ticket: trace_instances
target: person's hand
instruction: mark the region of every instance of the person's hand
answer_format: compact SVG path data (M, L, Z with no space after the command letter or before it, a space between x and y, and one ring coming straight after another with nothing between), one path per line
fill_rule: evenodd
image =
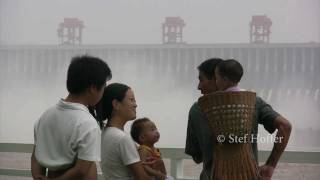
M154 163L155 165L155 163L157 160L157 158L152 157L148 157L145 159L146 160L142 162L143 165L147 165L152 166Z
M153 168L153 169L160 170L164 168L164 163L162 159L151 157L149 157L145 160L147 161L142 162L143 165L147 165Z
M156 160L153 166L153 168L158 170L159 171L163 173L165 173L165 168L164 161L161 159L157 159L159 160Z
M261 177L261 179L259 180L271 180L273 173L275 168L273 166L267 165L266 164L259 167L259 173Z
M166 180L166 175L165 175L160 172L158 172L160 173L155 176L156 180Z
M34 178L34 180L50 180L48 178L42 175L36 175Z

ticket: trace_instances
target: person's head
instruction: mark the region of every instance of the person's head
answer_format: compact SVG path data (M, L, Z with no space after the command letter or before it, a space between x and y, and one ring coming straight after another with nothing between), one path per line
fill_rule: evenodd
M134 121L131 127L131 135L134 141L141 145L145 145L152 146L159 140L160 136L156 126L155 125L150 119L146 118L141 118Z
M198 88L201 92L201 94L208 94L217 91L215 76L214 71L217 64L224 60L217 58L212 58L207 60L206 60L203 62L198 66L199 74L199 81Z
M101 98L107 81L111 79L112 76L111 71L107 63L100 59L99 58L86 55L80 56L73 57L67 71L67 89L70 94L77 96L86 96L88 101L88 106L94 106Z
M242 77L243 73L243 69L241 64L237 61L233 59L227 59L229 60L225 60L219 63L215 69L216 84L219 90L223 91L230 87L236 86L240 81Z
M106 86L104 91L103 96L97 107L100 106L100 110L97 112L100 117L104 120L108 119L108 120L112 119L113 116L118 116L127 121L132 120L136 118L136 107L137 107L135 99L134 94L130 87L124 84L118 83L113 83Z

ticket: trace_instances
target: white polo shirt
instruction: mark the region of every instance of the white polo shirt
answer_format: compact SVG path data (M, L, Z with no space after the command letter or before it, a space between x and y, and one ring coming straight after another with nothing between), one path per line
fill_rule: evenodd
M49 170L63 170L72 166L75 162L78 159L90 161L100 161L101 131L94 117L89 112L87 107L81 104L66 102L61 99L58 104L46 111L35 124L34 128L35 152L35 156L40 165L49 168Z

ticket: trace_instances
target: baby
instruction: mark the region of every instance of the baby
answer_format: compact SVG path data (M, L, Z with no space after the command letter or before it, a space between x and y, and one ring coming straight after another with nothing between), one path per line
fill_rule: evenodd
M146 162L150 161L159 160L160 163L155 163L152 165L146 165L144 166L147 173L151 176L156 177L154 178L158 180L170 179L168 180L174 179L171 177L166 175L166 171L159 149L155 148L154 144L159 141L160 135L155 125L150 119L146 118L142 118L134 121L131 127L131 135L134 141L138 143L140 145L138 149L142 162Z

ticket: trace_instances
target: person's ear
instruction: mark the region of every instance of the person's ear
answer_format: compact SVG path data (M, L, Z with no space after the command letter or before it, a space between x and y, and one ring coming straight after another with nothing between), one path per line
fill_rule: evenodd
M139 137L139 142L144 142L145 138L145 135L143 134L142 133Z
M117 99L113 99L112 101L112 105L114 110L119 110L120 108L120 103Z
M98 88L94 85L90 85L89 90L90 95L91 94L95 94L98 90Z

